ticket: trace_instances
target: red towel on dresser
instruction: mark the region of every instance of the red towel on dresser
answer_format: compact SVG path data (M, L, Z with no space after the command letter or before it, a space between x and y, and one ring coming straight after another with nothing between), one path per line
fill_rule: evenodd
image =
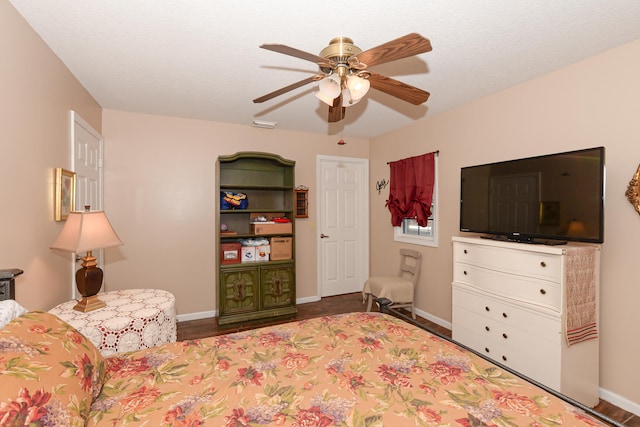
M597 320L597 276L596 253L597 247L593 246L566 247L566 257L565 272L566 290L565 325L567 344L571 345L598 337Z

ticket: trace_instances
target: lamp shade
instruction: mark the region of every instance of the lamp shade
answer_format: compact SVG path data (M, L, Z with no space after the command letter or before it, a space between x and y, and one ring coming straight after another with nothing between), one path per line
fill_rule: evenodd
M327 77L326 77L319 81L318 86L319 90L325 97L329 98L334 99L340 95L341 91L341 80L339 76L335 74L333 74Z
M334 102L334 98L331 98L326 96L321 93L323 92L317 91L315 95L316 97L326 104L330 106L333 106Z
M345 107L349 107L354 105L358 103L362 98L357 99L353 99L349 90L347 89L343 89L342 92L342 100L343 98L342 106Z
M70 212L68 217L64 226L51 248L69 252L83 252L98 249L122 245L123 244L115 232L108 219L103 211L85 211L83 212Z
M359 100L366 95L370 87L370 83L368 79L362 78L356 75L352 75L347 78L347 86L351 95L351 97L354 101Z

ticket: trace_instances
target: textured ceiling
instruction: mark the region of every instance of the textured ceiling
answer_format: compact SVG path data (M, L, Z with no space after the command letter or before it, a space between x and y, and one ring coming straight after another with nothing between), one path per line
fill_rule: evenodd
M218 0L9 0L104 108L250 125L256 119L278 122L277 128L351 137L371 138L578 61L611 48L640 38L640 0L477 0L339 1L303 2L299 0L222 1ZM428 102L417 107L372 89L363 101L347 110L345 121L327 124L327 106L315 98L316 84L307 85L259 105L251 100L316 73L314 63L258 48L263 43L281 43L316 55L336 36L349 36L363 51L414 31L431 40L434 51L375 67L371 69L432 93Z

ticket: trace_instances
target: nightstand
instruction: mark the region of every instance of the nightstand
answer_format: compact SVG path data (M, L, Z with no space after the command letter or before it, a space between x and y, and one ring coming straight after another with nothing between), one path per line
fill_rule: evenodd
M100 299L106 303L106 307L85 313L72 309L77 301L73 300L61 304L48 311L71 325L93 342L102 354L106 355L154 347L170 342L176 342L176 324L175 301L174 295L164 290L150 289L132 289L104 292L99 294Z

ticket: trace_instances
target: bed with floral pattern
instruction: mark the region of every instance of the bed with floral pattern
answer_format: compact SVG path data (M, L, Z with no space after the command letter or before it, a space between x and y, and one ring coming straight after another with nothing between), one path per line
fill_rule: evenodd
M30 312L12 321L0 331L0 426L245 426L279 425L300 427L363 426L597 426L604 425L579 409L450 342L390 315L379 313L355 313L324 317L203 339L168 344L155 348L103 357L90 342L72 327L50 313Z

